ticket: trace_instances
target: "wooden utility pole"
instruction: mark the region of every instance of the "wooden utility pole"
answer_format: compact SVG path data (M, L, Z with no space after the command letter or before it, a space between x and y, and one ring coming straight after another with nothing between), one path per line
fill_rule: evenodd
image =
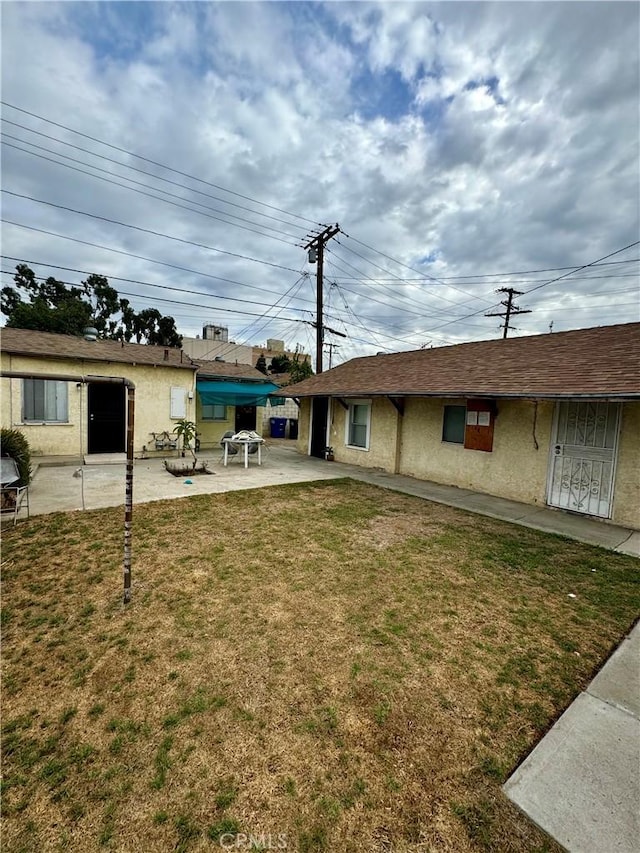
M329 371L332 367L332 362L333 350L339 348L341 345L331 342L325 345L329 352Z
M323 271L324 245L340 231L339 224L334 226L328 226L321 233L314 237L304 247L309 253L309 259L311 263L312 251L315 251L315 261L317 265L317 301L316 326L316 374L323 372L323 342L324 336L323 313Z
M503 327L503 339L507 338L508 334L510 318L517 315L527 313L531 313L531 309L520 309L512 302L515 296L523 295L523 293L512 288L503 287L498 289L496 293L507 293L509 297L505 300L501 300L501 305L505 306L505 312L488 313L484 316L491 317L504 317L505 321Z

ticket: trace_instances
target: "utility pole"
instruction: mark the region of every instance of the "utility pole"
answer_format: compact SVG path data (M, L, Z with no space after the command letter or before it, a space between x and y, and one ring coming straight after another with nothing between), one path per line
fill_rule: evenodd
M332 367L332 360L333 350L339 348L341 345L331 342L325 345L329 352L329 371Z
M317 262L317 298L316 329L316 373L320 374L323 370L323 343L324 335L323 312L323 271L324 245L340 231L339 224L328 226L319 234L311 239L309 243L303 247L309 251L309 263Z
M512 302L515 296L523 295L523 293L512 288L503 287L496 290L496 293L507 293L509 297L505 300L501 300L501 305L505 306L506 310L504 312L488 313L484 316L491 317L504 317L505 321L503 327L503 339L506 339L508 334L510 318L517 315L527 313L531 313L531 309L520 309Z

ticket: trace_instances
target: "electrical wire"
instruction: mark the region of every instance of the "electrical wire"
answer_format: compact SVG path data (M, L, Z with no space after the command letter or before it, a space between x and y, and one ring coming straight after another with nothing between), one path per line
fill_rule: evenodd
M27 115L112 149L128 155L166 170L243 199L291 217L295 219L299 219L320 228L324 227L322 223L318 223L306 217L285 210L275 206L226 188L214 183L186 173L164 164L82 132L63 124L54 121L43 116L2 100L0 104Z
M175 181L98 153L50 135L38 131L16 122L11 121L3 117L2 124L8 124L26 130L31 133L90 155L97 158L150 177L154 179L205 197L215 200L244 211L293 227L298 227L295 223L261 212L237 203L186 185L182 182ZM62 154L43 147L29 141L3 133L4 136L24 143L40 149L77 162L84 162L69 158ZM88 167L98 169L98 167L85 163Z
M266 234L248 226L233 222L218 216L198 210L188 206L136 188L101 176L73 166L69 164L60 162L48 157L26 150L0 139L2 145L15 149L50 162L113 185L173 206L208 218L255 234L261 236L276 240L292 246L297 246L298 242L291 242L273 234ZM278 233L284 234L296 241L300 239L298 236L289 234L278 230ZM147 186L128 177L123 179L143 186ZM158 192L162 192L167 195L171 195L176 198L181 197L162 190L155 190ZM199 202L191 202L195 204L208 207ZM233 214L225 214L229 216L233 216ZM278 229L271 229L275 231Z

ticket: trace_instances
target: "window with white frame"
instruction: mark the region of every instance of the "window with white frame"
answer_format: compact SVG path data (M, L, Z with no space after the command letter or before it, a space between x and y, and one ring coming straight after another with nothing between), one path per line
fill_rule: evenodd
M201 414L202 420L223 421L227 420L226 406L214 404L213 405L207 404L203 404L201 408Z
M369 402L364 401L350 403L348 411L346 444L349 446L364 449L369 449L370 431L370 415L371 407Z
M23 422L64 422L68 422L68 401L67 382L54 380L32 379L23 379Z

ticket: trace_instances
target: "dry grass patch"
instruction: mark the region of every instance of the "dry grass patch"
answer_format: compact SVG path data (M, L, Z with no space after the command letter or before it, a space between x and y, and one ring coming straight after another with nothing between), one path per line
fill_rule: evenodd
M236 833L253 834L258 850L284 842L290 851L556 851L555 847L505 800L499 786L628 630L639 607L636 560L351 481L332 481L144 504L134 512L134 584L132 604L121 606L121 509L33 518L5 534L3 586L3 839L6 850L217 850Z

